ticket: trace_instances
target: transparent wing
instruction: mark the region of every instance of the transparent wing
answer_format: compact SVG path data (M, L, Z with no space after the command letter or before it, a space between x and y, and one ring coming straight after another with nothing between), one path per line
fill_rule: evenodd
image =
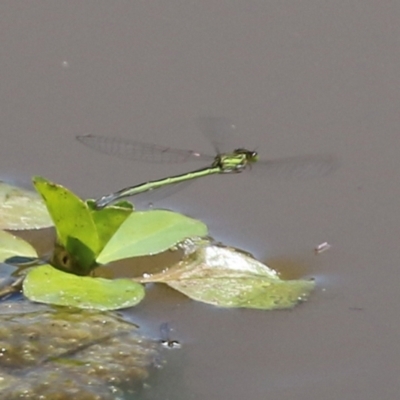
M227 152L231 152L234 148L239 148L243 147L243 143L237 143L240 138L237 132L236 127L231 120L223 117L203 116L197 118L197 125L203 134L212 144L217 153L220 154Z
M126 139L114 137L107 137L92 135L83 135L76 137L79 142L95 150L108 155L113 155L126 159L157 163L180 163L188 161L199 161L212 162L216 156L205 155L189 150L182 150Z
M339 165L338 160L334 156L327 154L321 155L308 155L292 157L266 161L257 161L252 168L257 175L262 175L263 177L283 179L307 179L325 176L335 171Z

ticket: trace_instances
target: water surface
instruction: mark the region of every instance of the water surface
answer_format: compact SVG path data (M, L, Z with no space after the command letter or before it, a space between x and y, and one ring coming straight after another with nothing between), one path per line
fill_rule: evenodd
M73 189L82 196L98 196L131 184L186 171L186 165L161 166L136 163L96 154L74 140L75 135L88 133L129 137L182 148L212 151L193 123L198 115L211 114L231 118L243 134L243 146L255 146L263 158L329 152L338 156L342 167L330 177L305 182L268 180L246 176L213 176L197 182L158 205L193 215L208 223L213 237L244 249L267 261L289 259L296 265L306 264L305 272L316 277L320 287L310 301L291 311L220 310L196 303L162 288L151 290L145 302L132 312L131 318L146 322L154 333L161 322L170 321L184 347L167 355L171 362L158 374L147 394L148 398L194 399L335 399L343 398L394 399L399 391L397 339L399 335L398 310L398 291L400 219L398 174L400 170L399 99L399 8L391 1L348 2L301 0L294 3L262 1L144 2L87 2L8 3L1 6L0 21L2 65L0 69L1 175L27 184L32 174L44 175ZM333 245L329 251L314 256L314 248L325 241Z

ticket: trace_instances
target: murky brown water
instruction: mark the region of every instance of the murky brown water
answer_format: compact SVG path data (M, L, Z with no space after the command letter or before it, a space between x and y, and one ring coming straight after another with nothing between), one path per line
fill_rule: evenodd
M70 187L83 196L97 196L136 182L186 171L187 165L161 167L120 160L94 153L74 140L74 135L88 133L129 137L172 146L211 151L205 139L198 134L193 120L202 113L230 117L243 133L243 145L254 146L264 158L330 152L340 157L341 167L333 176L305 182L265 180L249 176L216 176L200 181L158 205L191 214L207 222L213 237L254 253L263 260L288 260L316 278L320 287L311 300L292 311L268 312L241 310L218 310L193 302L165 288L151 290L144 303L132 312L132 319L147 323L149 331L155 333L160 322L169 320L184 348L171 354L169 365L158 374L147 394L149 399L315 399L395 399L399 391L397 342L400 330L398 320L400 252L399 175L400 168L399 65L400 10L394 1L349 2L302 0L294 2L234 1L87 2L9 2L0 6L1 60L0 118L1 122L0 175L27 184L32 174L40 174ZM316 256L314 248L325 241L333 248Z

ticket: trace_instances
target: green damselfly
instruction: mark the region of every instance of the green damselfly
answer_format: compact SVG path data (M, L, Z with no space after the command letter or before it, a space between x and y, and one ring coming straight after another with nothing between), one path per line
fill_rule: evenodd
M199 120L202 130L210 139L216 150L217 154L213 156L192 151L175 149L121 138L90 135L77 136L77 140L94 149L103 153L131 159L161 163L177 163L195 160L209 162L208 166L189 172L124 188L95 200L96 208L102 208L115 201L169 185L181 183L202 177L215 174L228 174L239 173L255 165L265 173L272 173L276 176L293 177L306 177L323 176L332 171L336 166L336 159L330 155L310 155L272 160L259 160L258 152L241 148L237 148L230 152L221 152L222 141L226 138L227 130L234 127L227 119L216 117L207 117Z

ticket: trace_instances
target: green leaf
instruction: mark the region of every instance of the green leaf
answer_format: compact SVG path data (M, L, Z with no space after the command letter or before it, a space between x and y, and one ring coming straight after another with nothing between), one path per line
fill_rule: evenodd
M123 223L129 216L132 212L132 208L123 207L115 206L111 206L98 210L91 210L91 216L94 222L98 234L99 242L99 248L102 250L117 231Z
M37 193L32 191L16 187L0 181L0 229L19 230L38 229L48 227L53 225L52 221L44 203Z
M130 208L116 207L111 207L101 210L94 210L90 202L85 202L63 186L50 182L40 176L33 179L34 186L43 198L56 227L57 237L57 241L66 250L67 254L60 257L57 253L53 261L59 268L83 275L87 273L96 266L95 259L115 232L132 211ZM65 265L72 265L73 269L65 268ZM66 260L66 263L56 262L61 259Z
M129 279L123 279L109 280L101 278L81 277L57 270L49 265L45 265L32 269L27 275L23 284L23 291L25 296L33 301L50 304L100 310L112 310L131 307L139 303L144 297L145 292L143 286Z
M314 281L304 280L295 280L285 281L280 279L276 272L247 254L232 248L223 247L219 245L206 244L197 245L194 252L186 256L181 262L161 273L148 276L137 280L141 282L163 282L192 299L222 307L242 307L268 310L277 309L291 308L299 302L306 299L315 286Z
M0 262L3 262L8 259L12 257L23 257L34 258L38 257L36 251L29 243L22 239L9 233L4 231L0 231Z
M91 212L86 203L63 186L53 183L41 177L34 177L33 182L36 189L41 195L45 202L56 228L58 241L69 250L68 245L69 241L73 238L83 243L96 255L99 250L99 241L94 222L91 216Z
M151 210L149 211L135 212L130 215L111 239L97 258L97 262L105 264L120 259L140 256L157 254L167 250L188 237L195 237L207 235L207 228L205 224L199 221L174 212L163 210Z

